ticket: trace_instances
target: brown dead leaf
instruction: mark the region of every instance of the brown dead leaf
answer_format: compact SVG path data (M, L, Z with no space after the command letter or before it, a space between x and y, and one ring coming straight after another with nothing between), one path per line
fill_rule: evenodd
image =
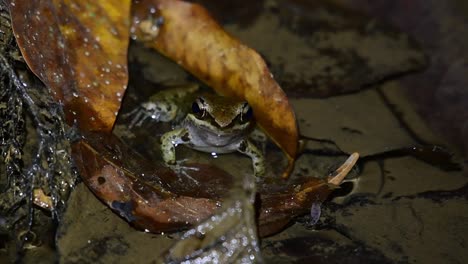
M293 219L310 211L312 203L321 203L326 200L328 196L332 191L335 185L337 188L356 163L359 157L359 153L353 153L346 161L325 180L310 178L306 180L302 180L303 183L290 184L283 187L283 191L272 193L268 190L271 186L260 190L261 207L259 211L259 236L263 237L271 235L281 230Z
M11 0L10 4L13 29L17 42L28 65L35 74L50 88L55 99L63 103L68 123L72 125L76 122L82 130L92 130L111 131L128 81L127 64L127 48L129 40L129 30L130 0L108 0L104 1L70 0L59 1L55 0L34 1L24 0Z
M149 163L111 135L102 135L93 133L86 136L72 146L73 155L81 176L86 185L105 203L129 222L137 227L154 232L174 231L183 227L195 224L213 214L218 206L216 197L228 190L222 188L231 188L226 180L220 190L210 192L204 191L206 198L197 196L200 190L194 190L191 194L187 189L183 188L184 184L171 184L177 182L190 184L194 179L190 177L179 176L170 169L159 164ZM202 166L194 167L201 172L197 175L204 175L208 176L216 175L230 179L229 175L220 170L211 171ZM198 188L207 189L206 185L198 184Z
M254 110L256 119L259 124L269 135L272 140L287 154L289 165L283 176L287 177L292 169L298 149L298 130L294 112L285 94L274 79L260 55L224 31L221 27L201 5L175 0L144 0L134 3L132 14L133 19L132 33L136 39L155 49L178 63L187 70L208 84L221 94L234 97L248 101Z

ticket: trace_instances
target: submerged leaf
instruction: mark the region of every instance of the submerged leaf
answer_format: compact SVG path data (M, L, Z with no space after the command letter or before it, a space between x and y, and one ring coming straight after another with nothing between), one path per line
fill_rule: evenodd
M205 197L197 197L199 193L195 190L190 194L180 183L188 183L199 174L184 178L176 174L170 169L160 164L149 163L142 158L117 139L108 135L93 134L88 135L83 139L75 143L72 148L76 163L81 176L88 187L104 202L122 217L137 227L154 232L174 231L186 226L195 224L211 215L218 208L217 196L227 190L224 189L217 191L205 193ZM216 175L228 178L230 177L220 170L211 171L202 167L193 166L199 170L208 177ZM229 184L225 182L223 188L230 188ZM208 187L199 185L199 189Z
M10 4L11 8L12 23L16 39L27 64L31 69L52 91L53 96L63 104L68 124L72 126L75 122L82 129L108 131L112 129L128 79L127 66L127 48L129 40L129 30L130 0L84 1L76 1L72 0L58 1L49 0L45 1L11 0Z
M224 31L202 6L178 0L145 0L134 4L132 32L134 38L157 50L168 57L177 62L187 70L215 89L218 93L242 99L248 101L254 110L256 119L260 126L268 133L270 137L288 155L289 165L284 176L288 176L292 168L298 149L298 130L294 112L287 99L286 95L274 79L260 55Z

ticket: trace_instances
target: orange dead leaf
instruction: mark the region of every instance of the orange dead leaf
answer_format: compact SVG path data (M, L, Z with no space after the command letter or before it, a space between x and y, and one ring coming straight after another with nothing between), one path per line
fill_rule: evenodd
M260 55L256 52L225 32L221 27L208 13L201 5L176 0L144 0L133 4L133 16L132 33L136 39L155 49L175 61L221 94L247 100L254 110L256 119L259 124L269 135L272 140L286 153L289 160L289 164L284 176L288 176L293 167L294 160L298 150L298 130L294 112L285 94L274 79Z
M89 1L67 0L60 1L54 0L35 1L23 0L12 0L10 4L13 29L20 49L28 65L35 74L50 88L55 99L63 103L67 121L71 125L76 122L81 129L90 130L110 131L114 123L128 79L127 66L127 48L129 40L129 30L130 0Z

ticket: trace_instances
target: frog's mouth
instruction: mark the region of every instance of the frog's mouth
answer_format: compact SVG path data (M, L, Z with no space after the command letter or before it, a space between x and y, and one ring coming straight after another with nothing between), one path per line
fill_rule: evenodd
M214 120L214 118L209 115L199 118L189 114L187 119L191 124L199 129L204 131L204 132L221 136L228 135L238 134L248 132L253 126L255 122L249 122L243 123L239 122L237 117L229 124L225 126L222 126Z

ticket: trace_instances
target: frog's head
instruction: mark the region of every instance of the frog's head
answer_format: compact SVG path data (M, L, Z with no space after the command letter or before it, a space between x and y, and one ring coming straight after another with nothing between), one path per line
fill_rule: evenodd
M207 95L200 96L192 103L192 114L196 119L198 124L206 127L210 127L214 130L241 130L246 129L251 125L253 117L253 113L252 109L248 103L243 101L237 101L231 98L221 96L213 94L205 94Z

